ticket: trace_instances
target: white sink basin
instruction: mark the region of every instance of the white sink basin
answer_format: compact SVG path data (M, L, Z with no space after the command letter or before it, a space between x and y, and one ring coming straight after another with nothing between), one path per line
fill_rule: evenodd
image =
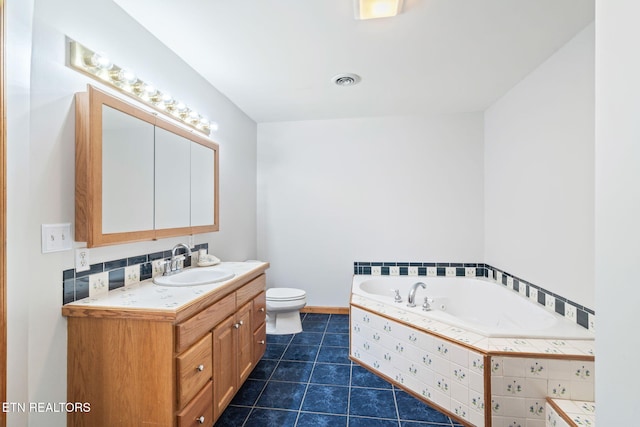
M222 268L197 268L183 271L183 272L168 276L156 276L153 280L155 284L162 286L172 286L176 287L204 285L224 281L234 277L235 273Z

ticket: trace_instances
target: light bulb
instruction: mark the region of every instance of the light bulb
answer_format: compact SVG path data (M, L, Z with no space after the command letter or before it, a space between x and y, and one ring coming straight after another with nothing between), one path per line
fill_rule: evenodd
M118 74L118 79L121 81L130 85L136 82L137 81L137 77L135 73L134 73L130 70L125 69L121 69L119 73Z
M90 57L89 62L90 65L99 69L104 70L109 70L113 67L113 63L110 60L104 53L96 52Z
M143 92L147 97L151 98L157 95L158 91L156 87L151 83L145 83L143 88Z
M196 123L198 123L200 119L200 114L195 111L191 110L188 116L190 121L195 124Z
M165 107L169 107L173 106L174 103L175 105L175 101L173 98L170 93L163 93L161 98L162 102L165 106Z

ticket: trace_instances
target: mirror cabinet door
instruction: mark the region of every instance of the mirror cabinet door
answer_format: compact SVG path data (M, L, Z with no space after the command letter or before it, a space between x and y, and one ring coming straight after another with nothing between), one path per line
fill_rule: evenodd
M153 165L154 151L154 125L106 105L102 105L102 233L106 234L150 230L154 229L154 169Z
M191 143L191 226L209 226L214 224L215 212L215 176L214 172L215 164L215 153L212 148L196 143Z
M190 146L196 144L181 136L156 126L155 131L155 229L181 228L190 226L190 161Z

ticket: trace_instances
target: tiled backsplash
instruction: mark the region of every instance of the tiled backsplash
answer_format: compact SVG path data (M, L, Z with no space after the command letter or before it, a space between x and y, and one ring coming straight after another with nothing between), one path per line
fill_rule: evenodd
M594 310L587 308L568 299L487 264L479 263L445 263L423 262L354 262L354 274L358 275L407 276L448 277L482 277L489 278L528 298L565 317L590 330L595 330L595 314Z
M90 287L95 292L102 293L144 280L152 278L155 272L159 271L161 261L171 258L171 249L142 255L99 263L90 265L90 270L79 272L73 269L63 271L63 304L70 303L90 296ZM196 245L191 250L195 252L201 249L208 249L208 243ZM191 259L187 257L184 262L185 267L190 266ZM179 248L176 253L183 254L187 251L183 248Z

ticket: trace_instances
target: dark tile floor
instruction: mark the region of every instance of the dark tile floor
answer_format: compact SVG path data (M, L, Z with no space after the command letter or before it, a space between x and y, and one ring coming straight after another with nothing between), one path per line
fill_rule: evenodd
M349 334L349 320L347 315L310 314L303 314L303 332L295 335L268 335L265 354L232 402L214 426L217 427L416 427L445 427L458 426L448 417L381 379L348 359Z

